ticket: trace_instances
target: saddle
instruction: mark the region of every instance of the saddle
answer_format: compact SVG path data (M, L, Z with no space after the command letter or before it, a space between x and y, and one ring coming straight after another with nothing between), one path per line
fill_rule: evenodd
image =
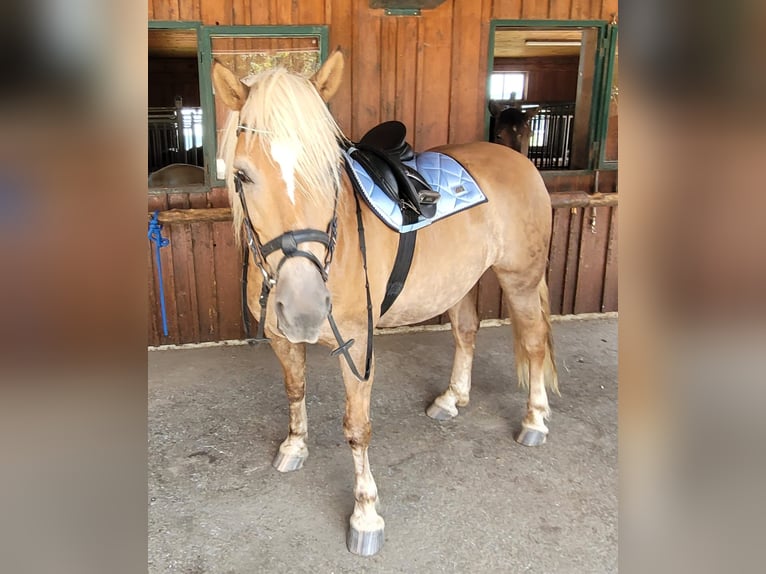
M351 150L350 154L367 172L376 184L393 200L399 204L403 212L411 211L416 220L419 215L430 219L435 215L440 194L432 189L420 173L403 163L414 159L415 155L411 147L406 141L406 127L400 121L386 121L369 130Z
M399 233L399 243L380 309L380 317L386 313L402 291L412 263L418 230L443 218L488 201L469 172L453 158L438 152L426 152L416 155L405 139L407 128L399 121L387 121L373 128L356 144L349 145L345 150L346 160L344 164L355 191L356 197L361 197L375 214L391 229Z

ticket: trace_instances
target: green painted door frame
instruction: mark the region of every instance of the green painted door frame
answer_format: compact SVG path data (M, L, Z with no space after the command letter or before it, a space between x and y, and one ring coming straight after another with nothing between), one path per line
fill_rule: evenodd
M609 111L612 93L612 84L613 80L618 37L618 25L614 24L610 24L608 28L608 33L605 63L604 81L601 90L602 95L601 110L599 118L598 135L597 139L599 143L598 164L599 169L613 170L618 168L618 160L605 160L605 153L609 116Z
M491 20L490 25L486 94L489 98L491 75L494 63L494 55L495 37L497 28L511 27L515 28L564 29L574 29L595 28L598 33L598 48L596 52L596 57L593 84L593 102L590 113L588 143L590 149L595 151L591 156L588 172L592 171L599 163L601 146L597 138L600 126L600 119L603 114L603 97L601 92L603 83L604 65L608 35L608 22L600 20ZM485 139L488 139L490 116L489 112L485 105Z

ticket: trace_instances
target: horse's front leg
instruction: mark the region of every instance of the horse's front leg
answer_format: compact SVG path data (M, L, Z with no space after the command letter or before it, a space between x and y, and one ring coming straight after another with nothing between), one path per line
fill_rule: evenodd
M269 341L283 368L284 380L289 406L289 425L288 436L281 444L272 464L279 472L287 472L300 469L308 455L308 449L306 443L307 433L307 417L305 401L305 359L306 355L305 344L295 344L282 337L274 336Z
M355 477L354 495L355 499L354 511L350 518L350 525L347 537L347 548L353 553L365 556L376 554L382 547L384 539L384 520L377 512L376 507L378 498L376 485L370 469L368 457L368 448L371 436L371 426L369 414L371 391L374 373L374 360L371 369L369 381L363 382L356 378L347 366L345 360L341 358L341 364L346 393L346 406L343 424L344 434L351 448L354 463ZM361 371L365 356L357 358L358 354L352 352Z

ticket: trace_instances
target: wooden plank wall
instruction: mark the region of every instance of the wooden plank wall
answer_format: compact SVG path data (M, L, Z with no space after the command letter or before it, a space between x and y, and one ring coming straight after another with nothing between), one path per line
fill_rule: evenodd
M163 235L170 238L170 245L160 249L169 332L166 338L162 332L158 276L154 245L148 244L150 272L149 279L149 344L154 345L239 339L244 336L241 323L240 294L241 252L235 247L230 221L169 224L163 227ZM552 314L564 314L617 311L617 206L599 206L553 209L553 236L551 241L547 274ZM508 316L501 290L493 274L490 270L481 281L476 291L479 314L482 320ZM429 324L446 322L446 315L425 322Z
M491 19L609 19L617 10L617 0L448 0L436 9L423 11L421 17L389 17L380 9L370 9L367 0L302 0L298 3L275 0L149 0L148 19L199 21L206 25L306 25L327 24L330 29L330 46L340 46L346 55L348 65L344 83L331 108L340 125L350 137L357 138L379 121L396 118L411 127L413 145L418 151L441 143L481 139L483 132L489 25Z
M329 25L331 47L340 46L346 57L345 80L330 106L345 134L355 139L382 120L397 119L409 127L409 139L417 151L444 143L483 139L489 32L491 19L546 19L609 20L617 11L617 0L448 0L434 10L424 10L421 17L387 17L382 10L369 9L367 0L305 0L289 2L278 0L148 0L148 19L198 21L206 25ZM166 225L172 243L162 251L170 334L162 337L159 315L157 275L151 250L149 343L153 345L241 338L242 330L239 307L239 260L228 222ZM554 234L549 271L553 312L562 313L616 310L616 207L597 207L594 234L588 208L554 210ZM206 193L149 193L148 210L224 207L229 205L225 190L214 189ZM559 174L544 175L549 191L616 191L616 172L603 172L596 187L594 173ZM498 284L490 272L477 289L477 302L482 318L502 316L504 311Z
M575 101L577 89L579 57L525 58L496 58L493 67L493 71L518 71L527 73L527 91L525 99L531 102L571 102Z

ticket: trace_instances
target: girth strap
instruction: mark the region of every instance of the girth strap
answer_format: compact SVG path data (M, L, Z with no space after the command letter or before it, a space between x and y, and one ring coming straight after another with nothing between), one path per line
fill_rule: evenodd
M402 290L410 269L414 253L417 230L399 234L399 242L394 264L387 283L386 292L381 307L381 317L385 314L398 297ZM402 212L404 225L414 223L418 218L417 214L408 209Z

